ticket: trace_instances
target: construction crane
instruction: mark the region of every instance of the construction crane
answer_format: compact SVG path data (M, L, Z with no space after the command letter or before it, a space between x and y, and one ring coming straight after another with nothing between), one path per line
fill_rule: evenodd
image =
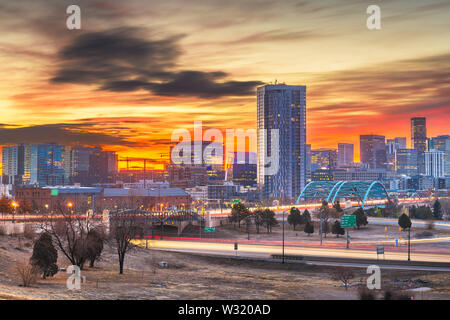
M163 159L163 154L161 154L161 159L138 158L134 157L122 157L117 160L120 162L126 162L126 170L129 171L130 169L130 161L131 163L136 162L143 162L143 167L133 166L131 168L134 169L143 169L144 177L144 189L146 186L146 179L147 165L148 163L153 165L158 164L163 164L165 163Z

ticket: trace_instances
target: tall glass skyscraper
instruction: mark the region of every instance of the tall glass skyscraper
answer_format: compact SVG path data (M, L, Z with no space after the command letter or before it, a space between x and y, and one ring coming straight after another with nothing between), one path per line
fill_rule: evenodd
M411 119L411 148L418 150L418 157L419 173L424 175L425 171L425 162L424 153L427 149L427 138L426 121L426 117L416 117Z
M306 86L291 86L282 84L260 86L257 90L257 115L258 137L258 157L257 161L258 183L264 199L277 198L294 199L299 195L306 182ZM279 136L279 160L277 173L272 174L268 168L270 165L267 161L267 156L272 156L271 133L273 129L278 130Z
M94 149L89 147L77 146L67 147L65 151L64 160L64 168L66 177L66 181L71 184L74 183L79 183L86 186L89 182L88 178L89 176L89 165L90 157Z
M450 176L450 136L448 135L443 135L441 136L440 136L429 139L429 147L428 145L429 150L435 149L444 152L444 175L446 176Z
M418 174L418 154L417 150L413 149L395 149L395 170L397 174L410 176L414 176Z
M30 152L31 163L30 168L30 183L42 186L48 186L61 185L65 184L64 158L65 148L57 144L51 143L52 144L40 145L32 145Z
M425 173L427 176L431 176L435 178L444 177L444 172L445 168L444 163L444 157L445 153L444 152L439 150L432 149L424 152L425 164Z
M385 136L377 135L360 135L360 152L361 162L368 165L372 169L377 169L386 168L387 157L386 156Z
M30 154L30 146L26 144L19 144L19 145L7 147L3 147L2 150L3 183L8 184L21 184L28 183L30 179L30 168L29 164Z
M349 143L338 143L338 154L337 152L338 158L338 166L344 167L347 166L351 165L354 161L354 145Z

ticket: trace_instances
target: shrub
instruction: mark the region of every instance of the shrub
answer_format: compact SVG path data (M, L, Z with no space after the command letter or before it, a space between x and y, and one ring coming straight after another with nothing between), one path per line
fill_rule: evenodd
M18 276L20 282L23 287L29 287L34 284L36 283L38 272L37 268L29 263L28 263L22 262L24 263L18 263L16 266L16 272Z
M28 224L25 224L24 229L23 235L26 239L30 239L33 240L36 235L35 231L32 225Z
M363 288L358 290L358 295L360 300L375 300L376 298L375 292L366 288Z
M304 229L304 232L308 234L309 237L310 235L310 234L314 233L314 227L312 223L308 222L307 222Z

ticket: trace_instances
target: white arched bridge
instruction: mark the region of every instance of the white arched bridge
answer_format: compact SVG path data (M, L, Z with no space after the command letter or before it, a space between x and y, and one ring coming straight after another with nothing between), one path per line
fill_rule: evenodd
M387 191L382 183L378 181L314 181L307 184L301 192L296 202L297 205L301 201L316 200L325 201L333 203L337 200L342 199L353 201L354 200L359 201L364 209L368 202L367 200L389 200L389 196Z

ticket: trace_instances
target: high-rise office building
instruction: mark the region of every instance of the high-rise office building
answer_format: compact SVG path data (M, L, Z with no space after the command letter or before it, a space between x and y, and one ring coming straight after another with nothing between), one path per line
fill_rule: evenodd
M450 176L450 136L448 135L441 135L443 136L434 137L430 139L429 140L429 150L433 149L438 150L444 152L444 175L446 176Z
M424 152L425 166L425 175L430 176L434 178L437 178L444 177L444 152L439 150L432 149Z
M406 138L402 137L397 137L393 139L387 139L386 144L386 149L387 169L390 170L394 170L395 168L395 154L396 150L401 149L406 149Z
M397 148L400 149L405 149L407 148L406 143L406 137L396 137L395 139L394 137L394 142Z
M294 198L298 196L306 184L306 86L291 86L282 84L278 85L264 85L257 89L257 95L258 159L257 163L258 173L258 182L263 198ZM279 150L273 151L278 153L278 169L276 173L271 172L274 164L267 163L267 156L272 156L272 134L271 130L278 130L279 136Z
M387 159L386 154L385 137L380 135L360 135L360 152L361 162L367 166L372 169L386 168Z
M100 183L109 183L114 182L117 176L118 170L118 158L116 152L112 151L103 151L101 147L95 147L89 157L89 179L91 184Z
M415 117L411 119L411 148L416 149L418 153L419 173L421 174L425 173L425 164L424 153L427 149L427 138L426 121L426 117Z
M244 158L242 162L238 157L238 153L234 153L232 174L233 178L233 182L237 185L254 187L257 182L257 173L256 154L252 152L243 152Z
M25 144L20 144L15 146L5 147L2 148L2 159L3 177L2 181L6 184L24 184L29 183L30 179L30 146Z
M337 153L338 159L338 166L343 167L351 165L354 161L354 146L353 144L345 143L338 143L338 155Z
M337 166L338 157L336 149L327 149L324 148L320 149L311 149L311 168L312 172L319 170L334 170Z
M54 143L42 145L31 145L30 150L30 183L42 186L48 186L61 185L65 184L64 157L65 149L64 147Z
M396 149L395 152L395 170L397 174L405 175L410 176L414 176L418 174L418 154L417 150L413 149Z
M73 147L67 147L65 152L64 161L64 166L66 177L66 181L70 184L75 183L79 183L83 185L89 184L89 165L90 157L93 152L93 148L80 146L75 146Z

